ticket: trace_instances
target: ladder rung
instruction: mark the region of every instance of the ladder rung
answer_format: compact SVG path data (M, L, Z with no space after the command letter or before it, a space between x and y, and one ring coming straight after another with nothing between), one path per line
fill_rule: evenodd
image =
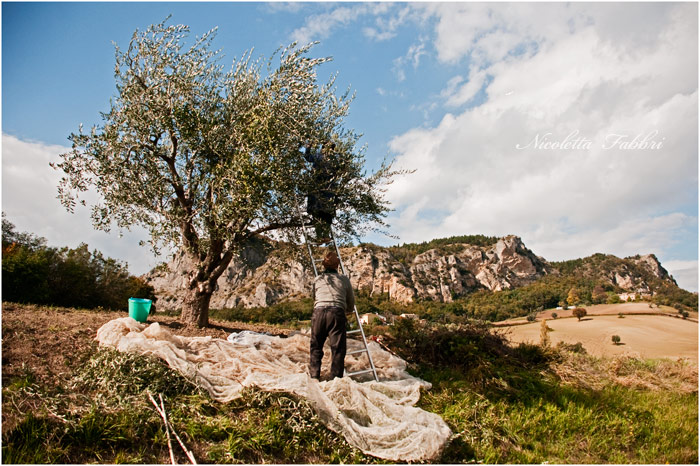
M345 374L348 376L352 376L367 373L373 372L373 370L371 369L366 369L368 370L363 370L350 373Z
M360 353L366 352L369 350L365 349L361 349L359 350L355 350L347 353L345 354L350 355Z
M361 332L361 329L354 329L356 330L351 330L347 331L347 334L357 333Z

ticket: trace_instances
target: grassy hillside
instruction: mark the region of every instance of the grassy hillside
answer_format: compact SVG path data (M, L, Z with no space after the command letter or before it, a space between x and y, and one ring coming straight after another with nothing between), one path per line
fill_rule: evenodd
M92 340L97 327L118 315L114 314L4 304L3 315L3 425L2 451L4 463L87 463L169 463L167 444L162 422L146 398L148 392L163 394L171 422L199 463L382 463L375 458L364 455L321 425L306 402L284 393L271 394L250 390L241 398L230 403L218 403L209 398L200 388L154 359L97 348ZM481 324L420 326L409 320L388 329L375 328L391 350L408 360L410 371L434 384L423 396L419 406L442 416L456 434L436 463L698 463L697 367L684 362L601 359L560 348L544 348L532 345L508 346L503 336ZM212 328L198 331L214 336L241 326L216 320ZM191 336L170 317L158 315L151 319L169 327L176 333ZM187 459L176 451L179 462Z

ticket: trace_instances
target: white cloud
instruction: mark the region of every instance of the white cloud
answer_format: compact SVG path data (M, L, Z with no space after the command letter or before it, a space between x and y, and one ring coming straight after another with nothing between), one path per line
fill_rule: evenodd
M336 29L348 27L359 19L369 15L374 17L374 26L369 26L362 28L363 34L370 39L377 41L384 41L394 37L398 28L413 15L413 8L405 7L398 10L390 3L382 2L378 3L346 4L336 7L332 7L324 13L308 16L305 25L292 32L292 39L303 44L329 37Z
M436 16L435 43L439 59L453 66L469 56L470 77L456 76L446 84L442 96L448 106L466 105L485 85L487 100L478 106L446 115L435 127L413 129L393 139L390 146L400 167L415 168L418 172L390 186L388 197L398 211L389 221L403 241L422 241L440 236L480 233L492 235L519 234L535 252L553 261L603 252L623 256L651 252L662 258L673 245L693 237L698 220L686 210L697 202L698 184L697 4L642 5L622 3L613 7L597 4L445 4L420 6ZM625 135L625 140L652 135L658 149L630 150L603 147L611 134ZM568 135L579 139L583 148L539 149L528 143L546 136L550 142L563 143ZM654 31L639 39L650 26Z
M412 65L414 71L419 66L421 57L427 54L425 47L425 39L421 38L418 43L411 45L404 56L396 58L393 62L394 66L393 70L396 75L399 82L406 80L406 75L404 68L407 64Z
M67 212L56 197L58 183L62 175L48 165L51 161L59 162L59 154L66 152L68 148L62 146L23 141L11 135L2 134L2 209L6 214L9 221L15 224L17 231L26 231L45 238L50 246L59 247L76 247L82 242L87 243L91 250L96 249L108 256L128 263L130 274L142 274L148 271L160 261L153 257L148 248L138 246L139 241L148 239L148 233L141 228L134 228L131 232L125 231L121 239L115 231L109 234L92 229L89 209L78 205L73 215ZM97 195L93 193L87 197L89 201L97 200Z
M295 30L292 34L293 40L303 44L328 37L335 29L344 27L355 21L357 18L366 14L371 10L365 5L358 5L337 7L325 13L314 15L308 17L304 26Z
M664 262L663 265L674 278L676 280L680 287L690 291L698 291L698 260L693 260L689 261L685 260L670 260Z
M386 17L381 15L393 12L391 5L387 3L379 3L374 5L373 13L376 15L374 27L365 27L363 30L364 35L369 38L378 41L383 41L388 40L396 36L398 28L406 22L413 14L413 10L409 5L402 8L392 16Z
M458 87L456 86L462 82L463 78L459 77L454 78L448 82L447 87L441 94L446 100L447 106L460 106L471 101L483 87L487 82L488 74L483 70L472 69L467 82Z

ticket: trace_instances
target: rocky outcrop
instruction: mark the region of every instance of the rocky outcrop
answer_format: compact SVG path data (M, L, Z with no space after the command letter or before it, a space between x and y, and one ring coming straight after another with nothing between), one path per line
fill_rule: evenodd
M675 279L673 279L665 268L663 268L660 262L654 254L646 254L648 255L637 256L630 258L634 263L650 272L655 277L666 281L670 281L676 284Z
M450 245L449 250L432 249L417 255L407 263L400 261L391 254L390 249L369 245L341 249L342 257L352 283L357 289L373 295L386 295L392 300L407 304L419 298L447 302L479 289L498 290L511 289L531 283L553 271L547 262L525 247L520 238L508 235L489 247L464 244ZM267 306L281 301L310 295L313 271L299 261L287 258L283 260L273 253L267 254L253 247L244 249L219 279L210 306L216 308ZM153 270L145 278L155 287L159 307L163 309L176 309L180 307L186 283L184 271L188 266L184 255L178 255L168 264Z
M659 280L677 285L675 280L661 264L653 253L645 255L628 257L624 259L620 259L613 256L606 256L606 266L602 269L589 264L587 276L597 276L611 284L626 291L645 294L653 292L652 287L653 282Z

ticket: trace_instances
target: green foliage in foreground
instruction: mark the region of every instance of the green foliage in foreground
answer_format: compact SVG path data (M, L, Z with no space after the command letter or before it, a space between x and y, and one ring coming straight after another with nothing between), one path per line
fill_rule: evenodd
M37 237L29 233L16 232L14 225L5 218L3 213L2 226L2 291L3 299L8 301L69 307L94 308L99 307L118 310L127 310L129 297L155 299L154 289L143 280L134 276L129 276L127 265L110 258L106 258L97 250L90 252L87 245L83 244L73 249L48 247L44 238Z
M606 362L587 355L570 353L564 349L546 349L533 345L507 346L504 337L479 324L421 325L406 319L383 334L385 344L408 361L410 371L433 384L433 388L423 394L419 407L440 415L456 434L435 463L677 463L698 464L698 391L690 392L675 384L681 371L671 364L634 360L616 362L614 374L605 374ZM148 401L146 393L162 393L171 423L200 463L382 463L378 459L364 455L321 424L307 401L288 394L246 390L242 397L229 403L216 403L191 382L152 357L126 354L93 346L78 363L73 376L52 386L41 386L30 371L3 386L3 421L15 420L11 429L3 429L2 452L5 463L156 463L169 462L166 435L160 418ZM558 373L560 366L575 367L575 375L586 383L576 383ZM670 382L657 389L644 388L647 381L664 377ZM640 385L622 385L611 376L640 380ZM180 463L187 459L177 452Z

